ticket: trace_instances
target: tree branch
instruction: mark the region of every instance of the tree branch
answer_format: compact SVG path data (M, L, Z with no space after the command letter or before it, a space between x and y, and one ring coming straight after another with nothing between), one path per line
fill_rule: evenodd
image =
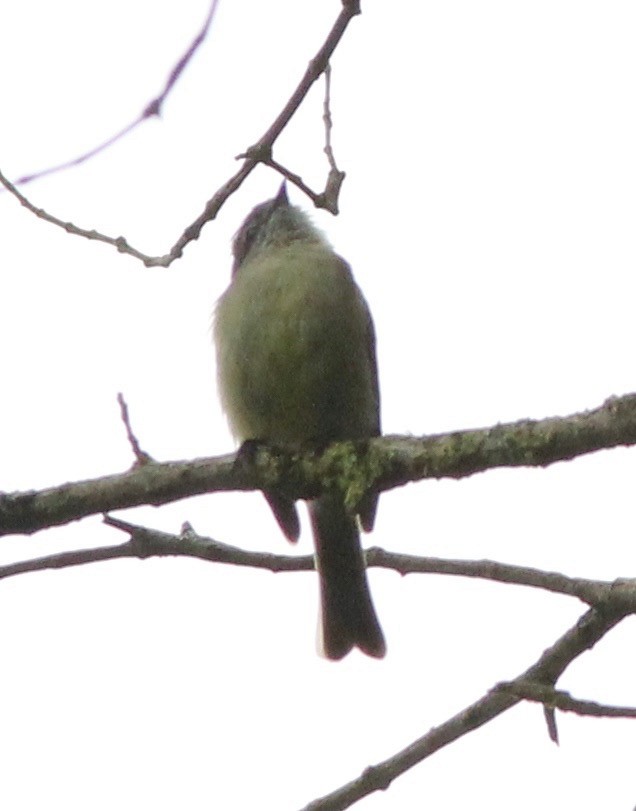
M501 682L496 689L513 694L518 698L542 704L551 709L558 709L564 712L572 712L578 715L603 718L636 718L636 708L606 705L591 701L573 698L570 693L556 689L551 686L539 683L527 682L518 679L513 682Z
M366 550L367 567L389 568L402 574L425 573L483 579L501 583L527 586L577 598L590 605L594 605L604 598L607 590L612 586L611 582L581 578L569 577L563 574L487 560L460 560L418 556L389 552L378 547L373 547Z
M127 135L148 118L161 115L161 111L165 100L185 68L205 39L208 33L218 5L218 0L211 0L211 4L205 20L201 28L171 71L160 94L150 101L136 119L125 126L117 133L87 152L61 164L36 172L18 178L13 186L0 176L4 186L32 211L45 213L40 209L35 211L24 197L15 194L17 185L23 185L46 176L80 165L107 149ZM42 217L50 222L59 223L55 218L51 218L47 216Z
M227 198L240 187L242 183L259 163L268 163L271 159L274 144L301 104L313 84L325 70L351 19L360 13L359 2L345 1L324 43L310 62L301 80L282 110L261 138L237 158L244 159L241 168L223 184L206 204L202 214L186 228L166 255L160 256L147 255L131 246L123 236L113 237L101 233L93 229L84 229L54 216L32 204L0 171L0 183L24 206L38 217L72 234L112 245L119 251L140 260L148 267L167 267L182 256L184 248L191 242L198 239L205 224L215 218ZM163 93L169 91L183 68L183 60L190 57L205 35L215 9L213 2L206 25L174 69ZM327 191L322 195L313 195L314 202L332 211L337 204L333 199L333 182L330 175ZM148 114L156 112L164 96L160 96L146 108L139 121ZM118 139L135 126L136 122L118 134Z
M126 435L136 460L136 465L144 465L154 460L151 456L141 448L140 444L132 428L130 420L128 406L121 391L117 396L117 400L120 407L121 418L126 430Z
M220 563L267 570L275 573L309 571L315 568L313 555L284 555L250 551L209 538L197 535L188 525L177 535L141 526L107 515L103 522L130 535L130 542L107 547L83 549L49 555L0 567L0 579L30 572L71 567L106 560L135 557L141 559L149 557L182 556ZM617 585L611 582L568 577L562 574L485 560L457 560L414 556L388 552L377 547L365 551L367 567L390 569L402 574L423 573L475 578L542 589L554 593L575 597L591 605L601 604Z
M16 533L27 534L95 514L147 504L158 505L205 493L227 491L278 490L295 499L313 498L326 489L337 489L344 493L349 507L354 508L369 490L384 491L407 483L433 478L460 478L496 467L543 466L599 450L636 444L636 394L610 399L595 410L558 418L502 424L489 428L454 432L421 438L383 437L367 441L336 443L325 450L294 454L260 445L248 453L165 463L150 462L124 473L66 484L38 491L0 494L0 535Z
M514 693L517 684L554 684L570 663L584 651L591 648L629 613L620 596L615 602L613 592L602 607L591 609L529 668L516 679L502 687L498 686L462 711L383 762L368 768L357 778L323 797L308 804L302 811L342 811L375 791L386 790L395 779L428 757L459 738L478 728L515 705L522 699Z

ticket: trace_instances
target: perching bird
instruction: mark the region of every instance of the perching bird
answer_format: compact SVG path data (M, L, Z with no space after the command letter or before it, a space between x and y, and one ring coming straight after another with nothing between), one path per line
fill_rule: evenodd
M240 227L233 241L234 259L231 284L217 303L214 326L219 394L233 434L241 441L256 440L296 449L309 446L323 446L331 441L369 438L380 434L379 400L374 329L369 309L347 263L333 251L326 239L301 209L290 204L284 182L276 197L255 207ZM375 658L385 655L385 642L370 596L356 516L346 511L342 494L330 492L309 503L321 597L321 619L319 627L319 650L330 659L341 659L355 646ZM294 502L279 493L266 492L267 499L286 537L295 543L301 530ZM360 508L359 521L366 532L373 528L378 495L369 494Z

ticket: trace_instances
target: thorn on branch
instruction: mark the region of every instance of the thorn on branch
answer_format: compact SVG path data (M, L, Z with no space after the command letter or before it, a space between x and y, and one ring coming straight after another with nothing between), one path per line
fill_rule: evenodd
M544 711L544 715L550 740L558 746L559 744L559 740L558 729L556 721L556 716L554 708L549 706L544 705L543 709Z
M571 712L581 716L609 718L636 718L636 708L621 706L606 705L591 701L573 698L567 691L558 690L549 684L525 679L520 679L510 682L502 682L494 689L515 696L516 698L543 704L545 717L548 728L550 739L558 745L558 733L555 716L555 709L565 712Z

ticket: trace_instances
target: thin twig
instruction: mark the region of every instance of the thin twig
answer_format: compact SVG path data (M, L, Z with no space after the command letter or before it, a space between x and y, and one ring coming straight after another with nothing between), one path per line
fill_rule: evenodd
M324 151L327 157L331 170L339 171L336 163L332 145L331 135L333 127L333 122L331 114L331 67L329 63L325 69L324 73L325 79L325 94L323 104L323 119L325 130L325 144Z
M118 393L117 398L120 407L121 417L126 429L127 437L136 458L136 464L143 465L153 461L152 457L149 454L142 450L138 441L132 430L129 416L128 407L122 393Z
M0 171L0 183L26 208L37 217L61 228L69 233L89 239L103 242L114 246L120 252L133 256L148 265L153 263L153 258L147 256L131 246L123 236L115 237L110 237L95 230L87 230L79 227L70 222L64 221L33 205Z
M345 178L345 173L338 169L332 145L332 138L333 122L331 112L331 67L328 63L325 69L325 93L323 105L323 119L325 130L325 144L324 151L327 157L330 168L328 179L322 201L323 206L334 214L338 214L338 203L341 186Z
M310 198L316 208L322 208L337 216L339 212L338 202L340 190L346 174L337 168L331 142L331 133L333 126L330 108L330 86L331 68L328 62L324 70L325 80L325 96L323 104L323 120L325 127L325 146L323 151L326 153L330 167L328 178L324 191L319 193L313 191L298 174L293 172L274 159L271 155L264 155L261 159L262 163L276 170L279 174L298 187L306 196Z
M160 256L150 256L132 247L123 236L111 237L94 230L84 229L58 218L35 206L0 172L0 182L21 204L38 217L74 235L112 245L119 251L140 260L148 267L167 267L182 256L184 248L191 242L198 239L203 227L215 218L224 203L232 193L236 191L259 163L267 164L271 160L273 145L304 99L315 81L320 77L352 18L360 13L359 3L346 0L324 43L309 64L301 80L282 110L268 129L258 141L239 156L243 161L239 170L223 184L206 204L202 213L182 233L167 254ZM167 88L170 89L183 67L180 61L168 82ZM332 178L330 172L325 197L334 197L330 185Z
M18 574L46 569L64 568L116 557L183 556L232 565L279 572L292 572L307 571L314 568L313 556L284 555L250 551L196 534L189 525L185 524L179 536L135 524L107 514L103 520L108 525L130 535L132 542L113 547L106 547L102 558L98 549L90 549L52 555L0 567L0 579ZM569 577L566 575L491 561L473 561L405 556L376 548L366 551L367 567L389 569L404 573L423 573L472 578L530 587L581 599L591 605L600 604L615 587L612 582ZM629 595L630 581L623 581L623 594ZM636 584L631 583L632 600L636 603Z
M371 567L389 568L404 574L427 573L483 579L506 584L523 585L577 598L590 605L597 603L611 582L581 578L568 577L560 573L513 565L490 560L463 560L416 556L392 552L376 547L366 550L367 565Z
M512 682L503 682L497 685L496 689L510 693L518 698L533 702L540 703L554 709L574 713L578 715L602 718L636 718L636 708L632 707L608 705L592 701L574 698L568 692L556 689L549 685L517 679Z
M201 29L195 37L170 73L161 93L149 102L138 117L102 143L79 156L67 161L49 168L20 177L14 182L15 186L24 185L38 179L82 164L105 150L127 135L148 118L161 115L162 107L170 91L191 59L206 37L216 11L218 0L212 0L208 14ZM54 222L55 218L51 219L45 218L50 222Z
M321 207L321 202L323 195L315 192L308 186L299 175L293 172L272 158L262 161L269 167L274 169L282 176L295 185L306 195L310 198L316 207Z
M129 534L132 538L126 543L102 547L81 549L58 553L0 566L0 580L27 573L68 568L109 560L131 558L145 559L149 557L180 556L221 563L265 569L275 572L292 571L310 571L314 569L313 555L293 556L251 552L208 538L201 538L185 527L179 536L138 526L109 515L104 517L104 523Z

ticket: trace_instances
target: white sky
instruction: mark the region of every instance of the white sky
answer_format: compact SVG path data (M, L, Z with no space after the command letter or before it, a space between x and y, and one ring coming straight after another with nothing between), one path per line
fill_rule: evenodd
M395 4L363 1L363 15L354 20L333 61L333 137L337 160L347 174L339 216L313 215L352 266L376 318L384 431L418 435L593 408L609 396L636 390L634 342L636 175L636 9L632 2L462 0ZM14 578L0 583L0 767L3 808L22 809L295 809L347 782L532 663L585 609L574 601L530 589L372 570L369 577L390 650L382 663L354 654L338 665L315 656L316 586L314 575L253 572L183 559L115 562ZM274 194L280 179L260 168L170 270L150 269L106 246L73 237L33 217L6 194L0 197L0 338L3 388L0 427L0 489L30 489L123 471L133 463L114 396L124 392L141 445L160 461L225 453L233 447L216 399L209 324L213 303L228 282L230 237L253 204ZM336 1L222 0L210 36L173 91L162 115L87 165L24 187L33 202L64 219L126 239L145 252L163 254L237 165L233 159L268 128L327 32L340 7ZM125 125L152 99L206 15L208 0L173 3L23 0L0 8L0 169L11 178L73 158ZM383 495L373 543L392 550L445 557L490 558L599 578L634 575L634 451L618 450L539 470L492 471L460 482L424 482ZM558 717L561 747L549 743L540 707L523 705L444 750L356 808L631 810L636 803L634 722ZM250 549L289 552L260 495L230 494L121 513L123 517L176 533L186 519L201 533ZM572 666L558 684L581 698L636 705L636 628L630 619ZM320 84L280 141L275 156L320 190L325 175ZM94 518L50 532L0 540L0 562L126 539ZM306 530L298 551L311 550Z

